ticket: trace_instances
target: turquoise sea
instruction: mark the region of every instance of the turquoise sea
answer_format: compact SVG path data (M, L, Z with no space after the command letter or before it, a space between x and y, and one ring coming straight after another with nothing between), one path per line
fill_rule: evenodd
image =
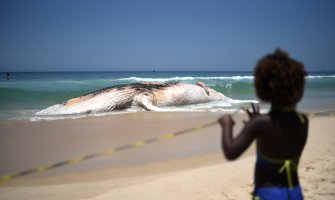
M252 72L16 72L12 72L8 81L5 73L0 73L0 120L43 120L43 118L38 117L34 114L40 110L73 97L88 93L92 91L111 86L130 83L151 81L162 82L181 82L194 83L201 81L217 91L231 98L245 100L257 99L254 93L253 80ZM331 111L335 110L335 72L310 72L306 79L305 93L303 99L298 105L298 109L305 111ZM212 107L210 106L202 107L198 105L186 107L190 110L206 110L214 112L225 112L224 108L218 108L217 105ZM268 105L261 103L262 108L268 108ZM54 119L61 119L56 117Z

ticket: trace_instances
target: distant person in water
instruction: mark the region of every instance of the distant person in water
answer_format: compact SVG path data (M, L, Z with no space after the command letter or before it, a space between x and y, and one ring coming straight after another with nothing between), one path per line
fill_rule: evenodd
M10 79L10 75L8 71L6 75L7 80L9 80Z
M239 134L233 138L233 127L235 123L230 114L220 117L219 122L222 128L222 146L225 157L230 160L236 159L247 149L254 139L256 140L257 154L257 158L255 168L253 200L302 200L303 196L298 177L298 164L307 139L308 131L308 120L306 116L296 110L296 105L303 96L304 86L306 73L303 64L289 57L287 53L277 48L274 53L266 56L259 61L254 70L254 82L257 95L261 100L271 103L271 110L266 114L260 114L259 107L252 104L251 110L246 109L249 119Z

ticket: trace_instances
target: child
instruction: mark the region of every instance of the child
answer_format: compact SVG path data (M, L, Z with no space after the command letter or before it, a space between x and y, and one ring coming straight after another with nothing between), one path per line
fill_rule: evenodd
M268 114L262 115L259 112L259 107L252 104L252 111L246 110L249 120L241 131L237 137L232 136L233 127L235 123L230 115L225 115L220 118L219 122L222 128L222 148L227 159L232 160L240 156L256 138L257 158L255 166L255 187L253 193L253 199L262 200L268 200L303 199L298 177L298 163L307 139L308 125L308 120L306 116L295 110L296 105L303 95L303 91L306 73L303 64L290 58L284 51L277 49L274 53L266 56L258 62L254 70L254 82L257 96L262 100L267 102L271 102L271 109Z

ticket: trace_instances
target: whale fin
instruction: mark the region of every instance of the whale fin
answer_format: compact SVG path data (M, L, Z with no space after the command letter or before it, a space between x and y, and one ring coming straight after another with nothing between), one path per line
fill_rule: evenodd
M151 95L147 93L141 93L143 94L136 95L134 98L135 103L139 106L143 108L148 111L165 111L165 109L160 108L154 105L153 104L153 100L152 95Z
M195 84L203 88L206 92L209 97L209 91L208 87L205 83L201 82L198 82Z

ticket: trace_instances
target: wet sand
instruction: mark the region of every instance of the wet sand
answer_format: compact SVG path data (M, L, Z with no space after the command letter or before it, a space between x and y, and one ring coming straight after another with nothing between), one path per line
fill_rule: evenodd
M0 199L153 199L249 199L252 186L254 158L254 144L236 162L228 162L223 158L220 145L220 128L217 124L210 127L188 133L172 138L118 152L109 156L104 156L50 170L46 172L36 173L5 182L0 184ZM164 134L182 130L216 121L221 113L196 112L188 113L166 113L144 112L140 113L127 114L99 117L91 117L79 119L35 122L12 121L0 122L0 175L18 172L43 165L52 164L78 156L88 155L109 148L130 144L140 140L159 137ZM323 117L311 117L308 142L303 155L299 169L301 179L301 183L306 199L330 199L335 198L335 148L335 117ZM243 119L247 119L245 115L240 114L233 117L236 121L235 131L241 129Z

